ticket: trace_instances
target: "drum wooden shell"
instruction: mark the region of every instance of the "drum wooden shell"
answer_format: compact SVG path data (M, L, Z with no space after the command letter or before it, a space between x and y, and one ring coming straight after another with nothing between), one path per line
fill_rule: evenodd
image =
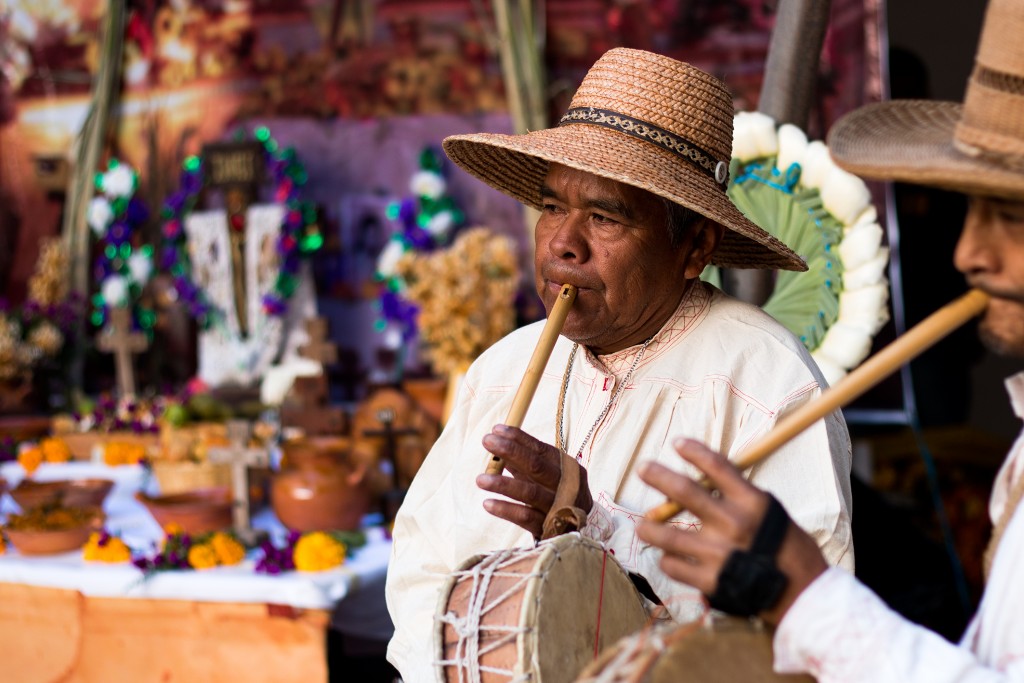
M625 638L608 649L581 673L575 683L707 683L715 681L754 683L814 683L814 678L804 675L784 675L773 673L772 632L757 621L714 615L708 621L681 626L671 623L645 629Z
M620 564L601 545L572 533L541 542L535 548L507 550L471 558L446 579L435 619L434 646L437 659L437 680L442 683L472 680L471 667L479 667L481 683L528 680L534 683L571 683L587 663L595 659L595 640L598 652L645 625L648 619L644 602ZM463 637L453 625L455 621L462 625ZM479 657L471 657L477 647Z

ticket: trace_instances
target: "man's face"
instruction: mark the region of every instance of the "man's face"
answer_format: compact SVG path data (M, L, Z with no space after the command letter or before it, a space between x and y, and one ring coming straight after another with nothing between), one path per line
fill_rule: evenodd
M972 196L964 226L954 257L955 265L966 277L969 284L988 293L992 298L980 322L979 329L982 340L988 348L999 354L1024 358L1024 202Z
M610 353L642 342L657 332L675 310L689 280L700 275L720 237L722 229L709 221L699 220L677 247L671 244L665 206L659 198L643 190L553 163L542 186L543 210L536 227L535 273L537 290L549 312L563 283L579 287L577 298L563 328L563 335L586 346L598 354Z

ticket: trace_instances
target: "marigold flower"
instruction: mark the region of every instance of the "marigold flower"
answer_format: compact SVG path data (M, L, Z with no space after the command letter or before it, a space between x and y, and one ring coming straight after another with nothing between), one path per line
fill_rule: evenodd
M295 545L294 554L294 561L296 569L303 571L321 571L333 568L345 562L346 549L345 545L325 532L310 532L303 535Z
M71 451L67 444L63 439L54 437L43 439L40 444L40 448L46 462L58 463L69 462L71 455Z
M42 449L37 446L32 446L21 451L18 456L18 462L24 469L28 475L33 474L43 462L44 458Z
M106 444L104 448L103 462L109 466L130 465L139 464L145 457L146 453L144 447L140 445L121 441L111 441Z
M222 532L216 532L210 540L209 543L215 554L219 564L224 565L235 565L241 563L245 556L245 550L241 543L230 535Z
M188 562L194 569L201 570L215 567L218 563L216 553L210 544L199 544L190 548L188 555Z
M131 551L121 539L102 532L93 532L83 549L83 559L87 561L113 563L128 562L131 558Z
M170 522L163 526L163 530L166 536L181 535L184 531L183 527L179 524L175 522Z

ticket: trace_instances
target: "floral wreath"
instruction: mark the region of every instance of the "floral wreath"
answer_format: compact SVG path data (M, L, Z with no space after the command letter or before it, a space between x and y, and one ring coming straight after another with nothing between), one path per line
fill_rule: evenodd
M268 315L279 317L286 313L288 301L298 286L298 273L302 258L309 257L321 248L324 240L318 226L316 209L312 202L300 199L300 190L309 178L292 147L281 149L266 127L257 127L252 135L263 147L267 170L274 179L272 195L274 202L286 206L276 247L281 263L272 291L263 297L263 309ZM178 296L187 306L190 313L204 329L209 329L224 313L208 301L203 291L193 282L184 226L189 214L194 208L204 187L204 162L199 156L190 156L184 160L179 190L165 201L162 211L164 245L160 267L172 275ZM245 139L245 130L235 134L236 141ZM244 229L244 224L232 224L231 229Z
M837 167L832 161L827 146L821 141L809 142L804 132L789 123L776 128L774 120L762 113L742 112L735 116L733 150L728 195L747 217L776 236L804 258L809 266L806 272L778 272L773 293L762 307L802 341L830 383L836 382L865 359L870 352L873 337L889 319L888 302L889 293L885 270L889 260L889 249L881 245L882 233L868 188L861 179Z
M135 250L132 245L133 232L149 218L148 209L135 195L138 185L138 172L128 164L113 158L108 163L108 171L95 174L95 187L97 194L91 201L87 210L87 222L100 243L101 249L94 265L94 277L99 284L99 291L92 297L93 311L89 320L97 327L102 326L111 307L129 306L133 308L133 322L151 337L156 316L152 309L138 305L141 291L150 278L153 268L152 247L147 244Z
M409 189L413 195L390 203L387 209L387 217L398 224L401 229L393 234L378 257L376 278L382 285L379 298L375 305L380 317L375 323L375 330L386 335L390 346L397 348L404 342L409 342L416 336L418 307L405 296L406 284L397 267L399 260L408 252L426 253L447 245L451 240L455 231L464 221L464 216L451 197L446 195L447 183L442 173L441 160L434 150L427 148L420 153L420 169L410 178Z

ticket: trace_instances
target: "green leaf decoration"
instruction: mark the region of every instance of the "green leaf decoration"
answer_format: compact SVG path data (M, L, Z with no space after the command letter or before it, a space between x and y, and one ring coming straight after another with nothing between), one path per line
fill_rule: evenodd
M826 331L837 320L839 294L842 290L842 266L836 247L842 237L843 224L824 209L819 192L799 186L800 168L795 164L785 171L775 169L775 157L769 157L741 164L737 159L732 161L731 180L727 193L736 206L752 221L782 241L807 262L808 272L781 271L777 274L773 293L762 307L801 340L809 351L815 350L821 343Z

